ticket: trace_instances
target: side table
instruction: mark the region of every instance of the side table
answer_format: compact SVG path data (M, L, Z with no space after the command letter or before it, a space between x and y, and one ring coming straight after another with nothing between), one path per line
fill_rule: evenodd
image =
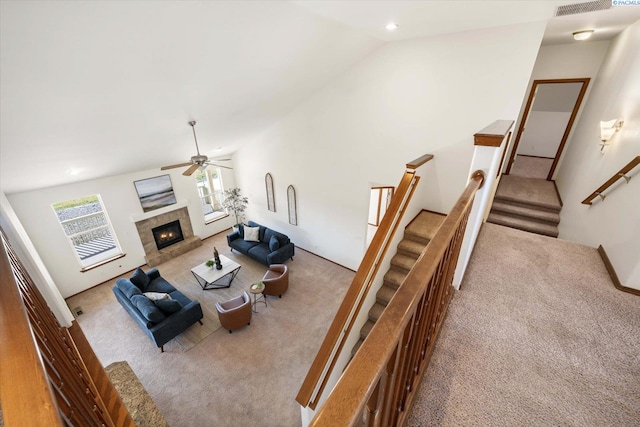
M256 306L257 302L263 302L267 308L267 303L266 298L263 292L265 288L264 284L261 282L257 282L250 286L250 292L253 296L252 309L254 313L258 313Z

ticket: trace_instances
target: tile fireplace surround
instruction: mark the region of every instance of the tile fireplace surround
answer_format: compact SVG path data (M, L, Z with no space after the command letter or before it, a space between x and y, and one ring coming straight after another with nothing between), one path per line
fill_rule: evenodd
M186 206L179 209L163 213L156 216L135 222L136 227L145 251L145 261L149 267L153 267L167 261L202 245L202 241L199 237L194 235L187 207ZM159 250L158 249L151 229L179 219L184 239L184 240Z

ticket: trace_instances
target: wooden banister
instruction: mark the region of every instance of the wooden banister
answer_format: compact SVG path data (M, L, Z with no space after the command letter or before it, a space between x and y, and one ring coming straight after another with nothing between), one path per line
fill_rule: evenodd
M418 385L432 354L453 291L452 280L468 218L476 192L482 185L485 175L481 172L475 172L465 190L388 305L347 367L334 388L310 424L314 426L387 426L404 425Z
M78 325L74 321L71 329L60 325L35 284L12 248L4 232L0 228L3 243L0 253L0 332L2 339L0 350L0 396L4 419L7 425L34 426L111 426L134 427L133 421Z
M640 164L640 156L637 156L633 159L613 176L591 194L587 198L581 202L583 204L592 205L592 201L597 197L601 197L602 201L607 196L602 193L611 186L617 181L622 178L625 178L628 183L629 178L625 175Z
M7 253L0 247L0 336L2 340L0 347L0 398L4 421L8 425L35 426L62 426L54 397L49 388L47 376L34 340L20 294L12 272Z
M407 169L393 195L389 206L367 250L341 305L307 374L296 397L296 401L304 407L316 408L319 400L325 388L339 356L349 335L366 296L380 267L380 262L386 253L403 216L405 211L405 207L409 202L419 180L414 168L429 161L434 156L426 155L407 165Z

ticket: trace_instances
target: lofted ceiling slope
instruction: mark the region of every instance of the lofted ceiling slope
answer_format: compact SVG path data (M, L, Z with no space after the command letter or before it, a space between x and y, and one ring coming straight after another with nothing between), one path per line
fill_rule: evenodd
M196 153L188 120L196 120L200 151L210 157L227 155L254 138L324 86L385 43L440 34L550 19L558 5L568 1L128 1L0 1L0 189L6 194L143 170L186 161ZM593 26L602 12L554 19L548 22L550 43L568 43L568 31L580 29L589 14ZM605 13L617 22L623 14L628 22L640 8ZM401 25L398 31L388 34L382 26L393 19Z

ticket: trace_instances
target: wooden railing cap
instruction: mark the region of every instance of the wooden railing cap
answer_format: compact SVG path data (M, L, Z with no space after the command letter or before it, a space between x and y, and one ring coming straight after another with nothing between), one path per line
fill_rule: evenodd
M474 134L474 145L484 146L499 147L513 125L515 121L511 120L496 120L485 128Z
M426 163L434 158L434 155L430 154L426 154L406 164L406 168L410 170L414 170Z

